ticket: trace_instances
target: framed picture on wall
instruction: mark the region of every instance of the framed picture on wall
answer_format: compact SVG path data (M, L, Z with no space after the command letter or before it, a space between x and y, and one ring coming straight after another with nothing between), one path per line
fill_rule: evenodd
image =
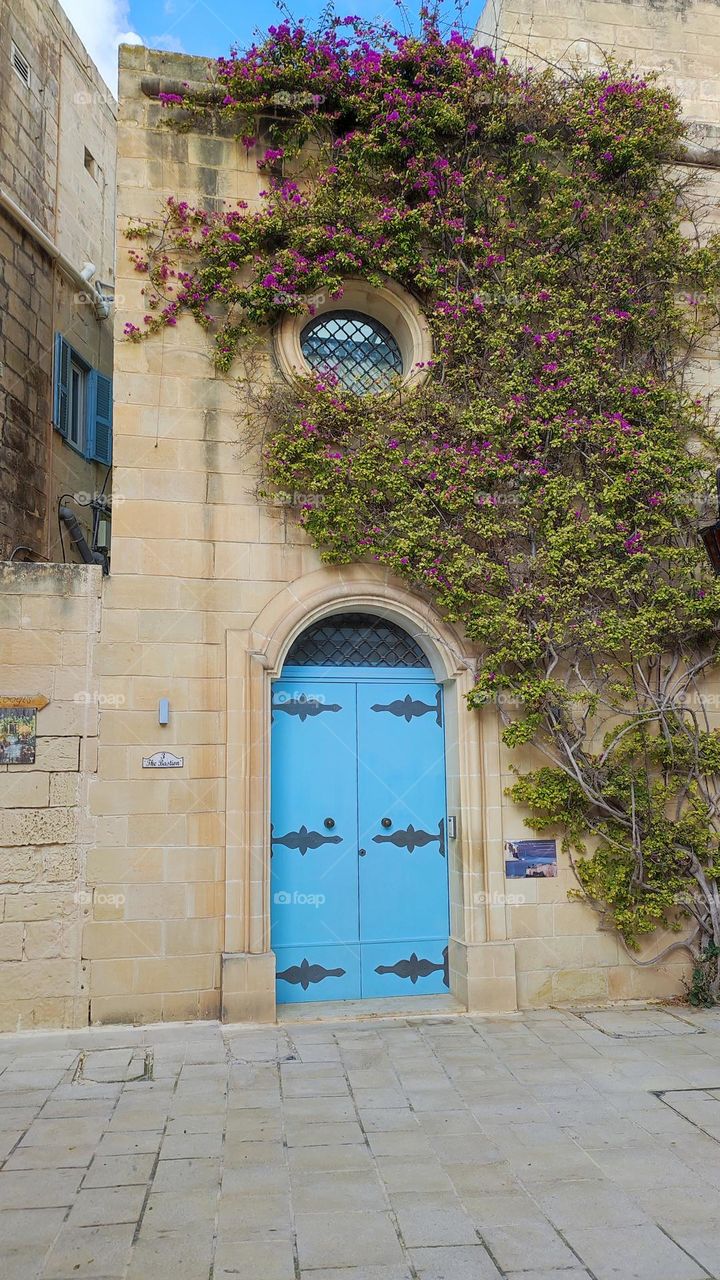
M515 879L520 878L548 878L557 876L557 853L555 840L508 840L505 844L505 865L506 877Z
M37 708L33 706L0 706L0 764L34 764L36 757Z

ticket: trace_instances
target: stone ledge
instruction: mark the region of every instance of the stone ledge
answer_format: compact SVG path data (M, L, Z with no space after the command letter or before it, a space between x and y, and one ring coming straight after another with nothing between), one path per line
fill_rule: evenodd
M276 963L274 952L256 954L236 952L222 954L222 1022L233 1022L275 1023L276 1018L275 973Z

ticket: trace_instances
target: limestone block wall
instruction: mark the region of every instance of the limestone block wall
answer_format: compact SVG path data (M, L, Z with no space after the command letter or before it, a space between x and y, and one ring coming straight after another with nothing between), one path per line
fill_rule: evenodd
M609 54L621 62L630 61L642 71L660 71L661 79L680 97L689 125L693 162L684 169L696 179L702 208L699 226L701 240L719 227L720 216L720 4L712 0L487 0L476 31L477 42L494 46L499 54L537 66L603 66ZM526 901L504 905L505 926L514 941L519 1006L530 1007L576 999L596 1000L662 997L681 992L688 967L684 952L675 952L659 965L639 966L632 961L614 933L598 929L598 916L585 904L568 900L567 891L577 886L566 855L559 853L558 877L550 881L506 883L507 894L521 893ZM716 342L702 350L690 372L690 381L701 395L715 396L720 388L720 356ZM503 839L527 838L521 814L506 803L503 812ZM645 961L661 953L674 938L655 934L637 958ZM499 766L503 788L513 784L510 766L519 760L501 749Z
M644 71L660 71L663 80L681 99L688 118L715 130L720 124L720 10L715 0L529 0L487 0L476 29L477 43L495 45L513 59L526 58L535 65L603 65L610 54L621 63L629 61Z
M573 898L579 887L567 853L562 850L562 831L543 833L543 838L557 834L558 876L546 879L505 879L505 924L514 945L518 1008L534 1008L577 1003L602 1004L614 1001L665 998L683 994L690 969L688 952L675 949L658 964L651 962L679 937L661 929L644 941L639 951L631 954L615 930L585 901ZM501 749L501 779L503 790L516 782L511 767L535 768L547 763L541 756ZM524 811L504 798L502 824L503 841L533 838L533 833L524 825Z
M122 234L129 218L159 215L169 194L215 209L242 199L257 204L262 183L254 158L240 144L221 138L174 134L161 124L166 115L156 99L144 92L143 83L204 77L206 62L127 46L121 52L118 172L118 225L117 290L123 301L116 315L114 495L120 499L113 519L113 568L104 592L102 641L98 657L102 694L124 696L124 704L103 709L98 776L90 795L98 839L87 869L97 895L123 894L122 907L95 906L83 934L83 955L90 965L91 1018L100 1021L218 1016L220 1005L220 956L224 946L225 854L226 632L248 626L279 587L319 563L315 553L302 546L284 514L257 502L257 442L249 440L240 402L230 380L212 375L203 333L190 323L138 347L121 339L124 322L144 314L143 279L133 269ZM181 771L143 770L142 758L163 747L184 758ZM170 725L158 726L158 698L170 698ZM270 361L270 340L254 371L261 378Z
M0 1030L16 1030L39 1026L79 1026L88 1024L88 992L80 945L82 920L90 914L91 897L85 879L87 852L93 840L87 797L88 779L97 767L98 702L93 665L99 636L101 571L94 566L4 564L0 566L0 694L44 695L49 704L38 712L36 762L0 766Z
M235 666L228 635L249 630L261 650L266 612L294 608L320 564L287 511L258 501L258 427L230 379L212 373L205 336L188 320L139 346L122 340L122 326L144 314L143 278L133 270L123 233L129 218L159 216L169 193L212 210L228 207L240 197L256 206L261 185L254 155L227 137L174 133L163 127L158 89L205 77L204 61L132 47L122 49L118 161L118 291L124 300L116 318L114 491L122 500L114 518L113 572L105 587L98 669L103 700L98 773L90 792L97 842L87 862L96 901L83 931L82 956L89 966L90 1016L96 1022L215 1016L221 1008L221 954L239 949L235 930L252 932L253 901L248 885L236 879L225 857L242 836L226 824L226 814L268 801L260 777L242 778L243 763L230 754L228 724L242 707L241 668ZM687 965L677 952L659 967L638 968L587 905L567 899L575 879L562 853L556 880L505 881L503 843L529 835L521 813L502 793L514 780L492 710L475 721L481 747L477 760L478 834L466 848L457 884L465 896L453 904L454 929L465 939L457 987L475 1008L506 1008L674 995ZM183 757L182 769L171 772L143 770L142 758L163 747ZM254 379L279 378L268 333L252 364ZM158 725L159 698L170 698L170 724ZM267 735L269 725L258 715L256 734ZM648 954L657 954L665 940L654 938ZM347 590L359 575L346 573Z
M0 153L0 187L80 271L86 262L95 263L97 281L114 284L115 102L56 0L0 0L0 99L3 116L3 144ZM0 308L3 314L0 363L0 557L8 557L19 544L52 559L61 559L57 522L58 500L62 494L95 493L102 488L106 469L77 454L52 428L52 373L54 332L61 331L85 360L109 376L112 371L112 324L98 321L84 294L58 270L37 240L0 207ZM12 65L13 45L29 64L28 84L24 82ZM77 513L86 530L90 527L87 515L79 506Z

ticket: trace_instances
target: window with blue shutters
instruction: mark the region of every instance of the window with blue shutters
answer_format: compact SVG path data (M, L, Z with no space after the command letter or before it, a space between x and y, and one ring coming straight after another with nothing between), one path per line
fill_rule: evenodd
M95 369L77 353L60 333L55 338L54 367L53 423L60 435L87 459L110 465L112 450L112 381Z
M57 333L55 341L54 384L54 399L53 422L55 427L63 437L67 437L68 421L68 393L70 370L71 349L69 345L61 335Z
M111 461L112 451L112 381L94 369L90 376L90 425L87 455L94 460L109 465Z

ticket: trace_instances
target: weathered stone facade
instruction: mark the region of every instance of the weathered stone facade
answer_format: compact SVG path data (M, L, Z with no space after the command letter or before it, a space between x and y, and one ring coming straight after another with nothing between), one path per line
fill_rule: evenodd
M60 330L88 362L110 376L112 372L112 321L99 321L77 280L70 280L38 236L20 224L2 197L8 197L79 272L87 261L96 265L95 280L111 286L114 279L115 103L59 5L52 0L0 0L0 100L3 117L3 144L0 156L0 308L3 318L0 352L0 556L9 557L17 546L25 546L38 556L61 559L56 513L60 495L100 492L106 469L85 459L57 435L52 426L53 335ZM13 62L16 50L27 63L28 84L18 73ZM89 529L88 513L76 508L81 525Z
M372 564L327 569L298 530L288 509L258 501L258 446L250 413L229 379L212 372L202 331L188 320L139 346L122 340L123 325L144 315L143 277L134 271L124 234L129 218L158 216L169 194L217 210L242 199L257 207L262 183L254 155L228 138L169 132L157 96L162 83L203 79L205 61L133 47L122 49L118 165L118 312L116 317L114 518L112 575L103 585L102 641L92 653L100 712L97 773L88 772L87 859L77 884L94 898L74 963L87 986L85 1013L99 1022L210 1017L269 1019L274 1016L274 961L269 921L269 692L291 642L311 621L343 608L384 614L421 636L446 700L449 810L459 816L459 836L450 849L451 922L450 983L456 998L474 1010L497 1010L675 995L683 988L684 957L676 951L661 965L637 966L586 904L567 899L575 879L562 859L557 879L505 882L504 842L527 836L522 812L503 795L513 778L494 710L469 714L462 699L472 681L472 651L429 605ZM720 49L712 44L718 5L704 1L678 8L646 3L608 5L574 0L508 0L492 33L510 55L562 60L579 27L587 32L585 58L604 56L593 41L605 40L645 66L659 66L683 94L690 116L706 129L704 145L713 146L720 109L707 86L720 71ZM257 380L282 378L276 335L267 334L252 371ZM183 756L183 768L168 772L142 769L143 757L162 747ZM698 383L713 388L719 380L716 351L697 365ZM58 1003L40 1014L44 1022L68 1019L69 1009ZM170 700L170 724L158 724L159 698ZM76 671L78 688L95 690L94 677ZM666 939L654 937L643 958L659 954ZM22 638L15 605L10 626ZM72 1016L84 1016L79 996Z
M49 701L38 713L35 765L0 765L0 1030L14 1030L34 1026L85 1025L88 1018L88 993L80 946L82 922L89 917L92 899L85 889L85 863L92 836L88 813L88 779L97 766L98 701L94 683L94 656L99 638L101 569L94 566L3 564L0 568L0 678L2 694L39 694Z
M476 30L477 43L492 45L514 60L527 57L533 65L603 65L610 55L621 63L630 61L641 70L661 72L662 79L681 98L688 119L706 124L714 137L720 129L720 7L716 0L568 0L487 0Z

